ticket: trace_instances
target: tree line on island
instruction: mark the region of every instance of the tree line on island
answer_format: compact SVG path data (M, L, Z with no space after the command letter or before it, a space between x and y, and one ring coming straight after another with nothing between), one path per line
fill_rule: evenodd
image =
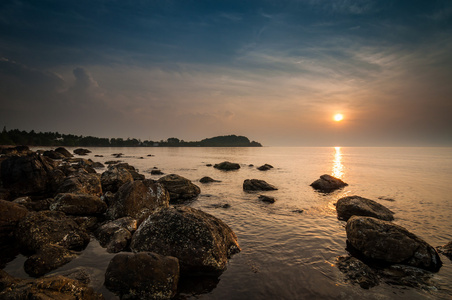
M173 137L163 140L158 141L146 140L143 141L135 138L101 138L97 137L68 134L61 134L57 132L36 132L32 130L28 132L17 129L8 130L4 127L0 135L0 145L17 145L40 146L53 146L96 147L263 147L260 143L255 141L251 141L245 136L230 135L207 138L200 141L186 141Z

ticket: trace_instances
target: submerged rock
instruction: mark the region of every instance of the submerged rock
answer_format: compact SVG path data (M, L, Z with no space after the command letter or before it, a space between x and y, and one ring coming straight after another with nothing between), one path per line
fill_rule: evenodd
M159 179L158 182L162 184L169 193L170 195L170 203L178 203L195 198L199 195L201 191L199 187L194 184L188 179L183 177L176 174L169 174Z
M58 152L51 150L46 150L48 151L43 151L45 152L41 155L48 157L52 159L63 159L67 157L62 154Z
M362 288L367 289L379 285L380 282L378 276L375 271L358 259L350 256L341 256L337 258L337 266L339 270L347 276L347 281L357 284L359 284Z
M91 195L83 194L61 193L56 196L54 202L50 206L50 210L64 212L65 214L76 215L98 215L103 213L106 211L107 207L106 203L96 196Z
M355 215L358 216L368 216L377 218L383 220L390 221L394 220L393 212L384 206L372 200L364 198L357 196L348 196L338 200L336 206L337 214L339 219L346 221L351 217Z
M61 246L51 244L45 245L39 249L37 253L31 256L26 260L24 264L24 268L25 272L31 276L36 277L42 276L53 270L54 270L68 263L76 257L76 253Z
M213 165L215 166L213 167L220 170L224 170L227 171L240 169L240 165L237 163L233 163L226 161L223 162L218 164Z
M348 242L353 248L366 257L375 260L379 260L393 264L403 264L421 268L432 271L438 271L442 264L440 257L433 247L426 242L402 227L387 221L380 220L372 217L354 216L347 221L346 230Z
M264 195L259 195L258 199L263 202L270 203L275 203L275 198L273 197L268 196Z
M73 151L75 154L83 156L89 154L87 153L91 153L91 151L87 149L81 148L77 148L79 149L76 149Z
M321 192L327 193L332 192L343 187L348 186L348 184L337 178L326 174L319 177L321 178L313 182L310 186L311 186L315 189L320 191Z
M278 189L274 186L270 184L269 184L263 180L253 179L246 179L243 184L243 190L246 191L265 191L276 190Z
M152 169L150 173L152 174L150 175L164 175L164 173L159 169Z
M448 258L452 260L452 241L446 244L447 245L439 246L437 248L438 252L443 254L447 256Z
M203 177L199 180L202 183L208 183L217 182L221 182L219 181L207 176Z
M181 271L190 274L200 272L218 274L225 270L228 258L240 251L236 236L232 230L223 222L219 219L202 211L188 207L181 206L179 207L161 208L149 215L145 221L139 226L132 239L131 248L134 252L143 251L149 251L164 255L173 256L178 258L181 266Z
M141 252L134 254L118 254L111 260L105 274L105 286L110 290L120 295L122 299L169 299L175 296L179 279L179 266L178 259L174 257L160 255L155 253L147 252Z
M265 171L269 170L273 168L273 166L268 164L265 164L261 166L257 168L257 169L261 171Z
M95 235L99 242L102 247L107 248L107 251L111 253L116 253L127 249L132 237L132 233L136 231L137 227L137 221L129 217L124 217L105 224L101 226L95 231Z

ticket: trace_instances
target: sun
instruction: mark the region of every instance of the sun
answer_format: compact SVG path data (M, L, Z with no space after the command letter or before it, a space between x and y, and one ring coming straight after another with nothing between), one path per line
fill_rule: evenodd
M344 116L341 114L336 114L336 116L335 114L333 118L334 120L334 121L338 122L343 120Z

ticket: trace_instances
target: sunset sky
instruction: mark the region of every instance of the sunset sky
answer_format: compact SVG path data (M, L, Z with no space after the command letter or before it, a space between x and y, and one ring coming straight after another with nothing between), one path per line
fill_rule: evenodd
M17 1L1 0L0 5L0 126L12 129L47 131L104 137L124 137L157 140L175 137L186 140L198 140L209 137L228 134L244 135L267 146L452 146L452 1L285 0L227 1L154 0L146 1ZM336 123L332 117L339 112L344 116L342 121Z

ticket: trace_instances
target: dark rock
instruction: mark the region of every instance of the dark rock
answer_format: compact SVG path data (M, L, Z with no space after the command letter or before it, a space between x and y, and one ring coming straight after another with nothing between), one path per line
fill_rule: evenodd
M98 215L103 213L106 211L107 207L106 203L96 196L85 194L62 193L56 195L55 200L50 206L50 210L64 212L65 214L76 215Z
M212 167L212 164L206 164L207 167Z
M393 264L403 264L421 268L432 271L438 271L442 264L441 260L435 249L423 240L408 231L404 228L389 222L370 217L354 216L347 221L346 228L348 243L355 249L365 257L375 260L379 260Z
M105 157L102 155L94 155L94 157Z
M223 204L219 203L217 204L213 204L208 207L217 208L222 208L226 209L231 207L231 205L227 203Z
M298 209L291 211L295 213L300 213L300 214L304 212L304 210L302 209Z
M61 246L55 245L49 244L51 245L45 245L39 249L37 253L31 256L26 260L24 264L24 268L25 272L31 276L35 277L39 277L44 275L51 271L56 269L68 263L72 260L77 256L74 252L65 248Z
M81 228L86 231L91 231L98 227L99 219L101 217L91 216L80 216L74 215L76 216L68 216L71 218L77 223L80 227Z
M240 165L237 163L233 163L226 161L223 162L218 164L216 164L215 163L214 168L227 171L240 169Z
M120 160L109 160L111 161L106 161L105 164L110 165L112 165L117 164L123 162Z
M25 218L29 211L23 206L19 204L3 200L0 200L0 242L6 239L12 238L15 229L20 221Z
M119 158L125 154L122 153L115 153L111 155L115 157L115 158Z
M261 166L257 168L257 169L261 171L265 171L269 170L273 168L274 167L268 164L265 164Z
M343 187L347 186L348 184L339 179L329 175L326 174L319 177L321 178L313 182L310 186L311 186L315 189L320 191L321 192L328 193L334 191Z
M162 184L169 193L170 195L170 203L178 203L195 198L199 195L201 191L199 187L195 185L189 180L181 176L174 174L169 174L159 179L158 182Z
M150 154L146 156L150 157L153 157L155 155Z
M41 300L48 299L52 299L67 300L72 299L95 300L99 300L104 299L103 295L96 292L90 287L77 280L67 278L59 275L55 276L43 277L31 280L32 279L20 279L11 276L4 271L0 269L0 285L3 289L0 288L0 299L37 299Z
M64 247L68 249L73 249L77 250L82 249L89 243L90 238L88 234L82 229L70 218L65 216L65 214L61 212L51 211L43 211L41 212L32 212L19 222L17 229L16 227L15 235L20 245L28 251L35 252L47 244L56 244Z
M154 169L150 171L151 175L164 175L164 173L160 170L158 169Z
M76 148L73 152L78 155L88 155L86 154L91 153L91 151L87 149L79 148L77 150Z
M240 251L236 236L232 230L223 222L219 219L202 211L180 205L179 207L161 208L155 211L146 218L141 224L133 236L131 245L131 249L135 252L140 251L150 251L165 255L177 257L181 267L181 272L187 272L191 274L199 272L212 273L218 274L225 270L228 258L232 255Z
M132 237L132 233L136 231L137 227L137 221L129 217L124 217L105 224L100 227L95 231L95 235L99 242L102 247L107 248L107 251L111 253L116 253L124 250L128 247Z
M175 296L179 279L179 265L177 257L164 256L149 252L142 252L134 254L118 254L111 260L105 275L105 286L110 290L119 294L122 299L169 299Z
M105 192L109 191L115 193L116 193L123 184L130 182L134 180L130 172L125 168L118 167L117 165L110 165L106 171L102 173L101 178L102 190Z
M347 196L349 197L344 197L338 200L336 206L337 214L339 219L346 221L352 216L369 216L388 221L394 221L393 212L384 206L372 200L364 198L357 196Z
M273 197L268 196L264 195L259 195L258 199L264 202L269 203L275 203L275 198Z
M54 150L54 151L63 155L63 156L69 158L74 156L65 148L63 147L58 147L58 148Z
M8 156L23 156L30 155L32 152L29 148L28 146L22 146L8 147L0 146L0 154L2 154Z
M48 157L52 159L62 159L67 158L64 155L58 152L51 150L46 150L48 151L43 151L45 152L41 155Z
M443 254L447 256L448 258L452 260L452 241L446 244L447 245L439 246L437 248L438 252Z
M437 290L440 288L434 285L437 285L432 281L433 273L425 270L414 267L404 265L400 265L396 264L380 270L377 269L377 271L382 281L383 281L387 284L393 285L404 286L427 290Z
M276 190L278 189L274 186L270 184L269 184L263 180L253 179L246 179L243 184L243 190L246 191L265 191Z
M126 163L119 163L115 166L118 168L123 168L129 171L133 178L133 180L144 180L145 178L145 176L141 174L137 173L140 171L134 167Z
M337 266L340 271L346 275L347 280L355 284L360 284L361 288L368 289L375 286L379 285L380 282L377 274L374 270L358 259L350 256L341 256L337 258Z
M160 183L156 183L152 180L147 179L145 180L140 180L127 183L122 186L115 195L114 201L110 205L107 211L107 215L112 219L116 219L128 216L138 220L145 216L153 210L159 207L169 207L169 194L165 188Z
M92 167L96 169L100 169L105 167L105 165L99 162L94 162L92 166Z
M30 201L26 201L28 202L21 204L24 206L30 211L37 211L50 210L50 205L56 200L53 198L47 198L45 199L36 200Z
M58 188L57 193L63 193L86 194L100 197L102 194L102 189L101 182L99 174L88 174L77 172L65 178L65 179L62 183Z
M202 178L199 181L202 183L208 183L217 182L221 182L217 180L214 180L213 178L206 176Z

